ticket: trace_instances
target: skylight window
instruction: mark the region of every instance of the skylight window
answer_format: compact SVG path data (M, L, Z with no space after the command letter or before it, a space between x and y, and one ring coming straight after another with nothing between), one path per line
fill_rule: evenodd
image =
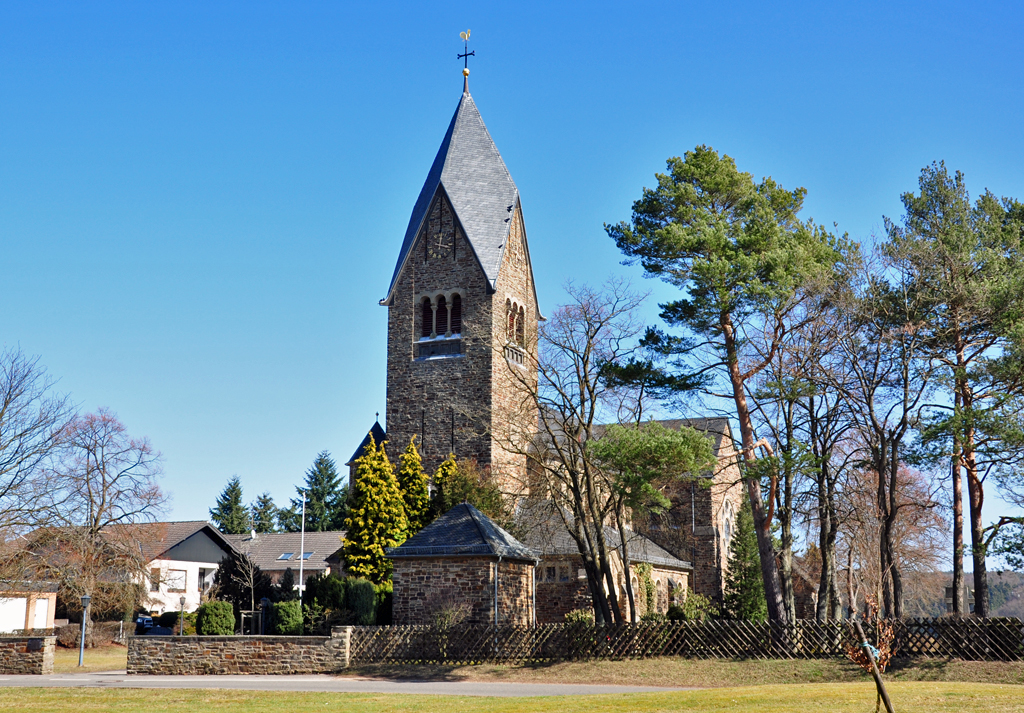
M301 555L303 560L308 560L311 556L314 553L311 551L309 552L305 552Z
M280 560L287 560L291 559L294 554L293 552L285 552L280 555L277 559Z

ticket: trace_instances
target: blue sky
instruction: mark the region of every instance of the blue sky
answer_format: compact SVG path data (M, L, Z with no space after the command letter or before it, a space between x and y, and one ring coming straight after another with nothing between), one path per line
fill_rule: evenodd
M615 271L630 274L657 298L671 293L624 266L601 224L628 218L630 206L668 158L704 143L733 156L741 169L809 190L804 214L867 242L886 216L900 216L899 193L915 189L919 169L937 159L965 172L970 189L1024 198L1024 10L1015 3L528 3L207 3L3 3L0 16L0 341L37 355L83 410L106 406L163 452L174 519L203 518L231 474L241 477L247 500L266 490L283 504L321 449L344 463L384 405L386 310L380 307L414 201L461 93L460 30L472 29L471 91L520 189L543 311L560 303L565 279L599 282Z

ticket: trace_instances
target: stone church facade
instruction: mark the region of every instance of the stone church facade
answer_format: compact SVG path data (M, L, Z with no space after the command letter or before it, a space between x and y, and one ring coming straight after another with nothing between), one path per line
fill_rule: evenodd
M426 471L432 474L449 453L476 460L508 493L527 495L527 445L534 442L538 413L521 388L536 389L536 336L540 315L520 194L468 91L468 82L412 211L386 297L379 302L388 309L386 438L393 462L415 437ZM731 439L727 419L695 419L664 422L672 427L691 425L712 437L722 467L708 475L712 487L679 486L672 494L673 508L664 518L635 517L636 551L642 551L648 541L652 564L659 571L659 608L668 606L672 589L679 584L721 602L729 540L742 497ZM589 597L570 552L527 541L541 557L539 592L566 589L558 601L572 602Z

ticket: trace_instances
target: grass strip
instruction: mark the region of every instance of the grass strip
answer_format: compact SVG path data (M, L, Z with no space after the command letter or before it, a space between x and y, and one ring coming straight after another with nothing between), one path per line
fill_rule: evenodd
M717 711L732 713L782 713L816 711L839 713L861 713L874 709L875 696L873 683L807 684L763 686L666 693L530 698L526 699L442 696L188 690L0 688L0 710L16 710L20 712L75 713L103 712L192 713L196 710L215 710L219 713L248 713L288 711L294 713L335 710L350 713L425 713L443 710L447 713L522 713L529 710L539 713L650 713L686 710ZM994 684L930 682L893 683L890 692L897 710L936 713L1024 713L1024 687Z

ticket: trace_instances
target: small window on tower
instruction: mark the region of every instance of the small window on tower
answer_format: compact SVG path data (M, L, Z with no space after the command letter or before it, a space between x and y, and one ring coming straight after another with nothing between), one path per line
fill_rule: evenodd
M520 306L518 313L516 323L516 343L521 347L525 347L525 338L524 329L525 317L524 308Z
M422 314L421 337L430 337L433 331L433 312L429 298L424 298L421 312Z
M447 333L448 329L448 309L445 297L443 295L438 298L435 321L435 330L438 335L443 335Z
M507 300L506 303L507 318L506 339L509 343L514 340L515 336L516 309L511 300Z
M461 313L462 305L461 295L455 294L452 299L451 310L450 329L453 334L460 334L462 317Z

